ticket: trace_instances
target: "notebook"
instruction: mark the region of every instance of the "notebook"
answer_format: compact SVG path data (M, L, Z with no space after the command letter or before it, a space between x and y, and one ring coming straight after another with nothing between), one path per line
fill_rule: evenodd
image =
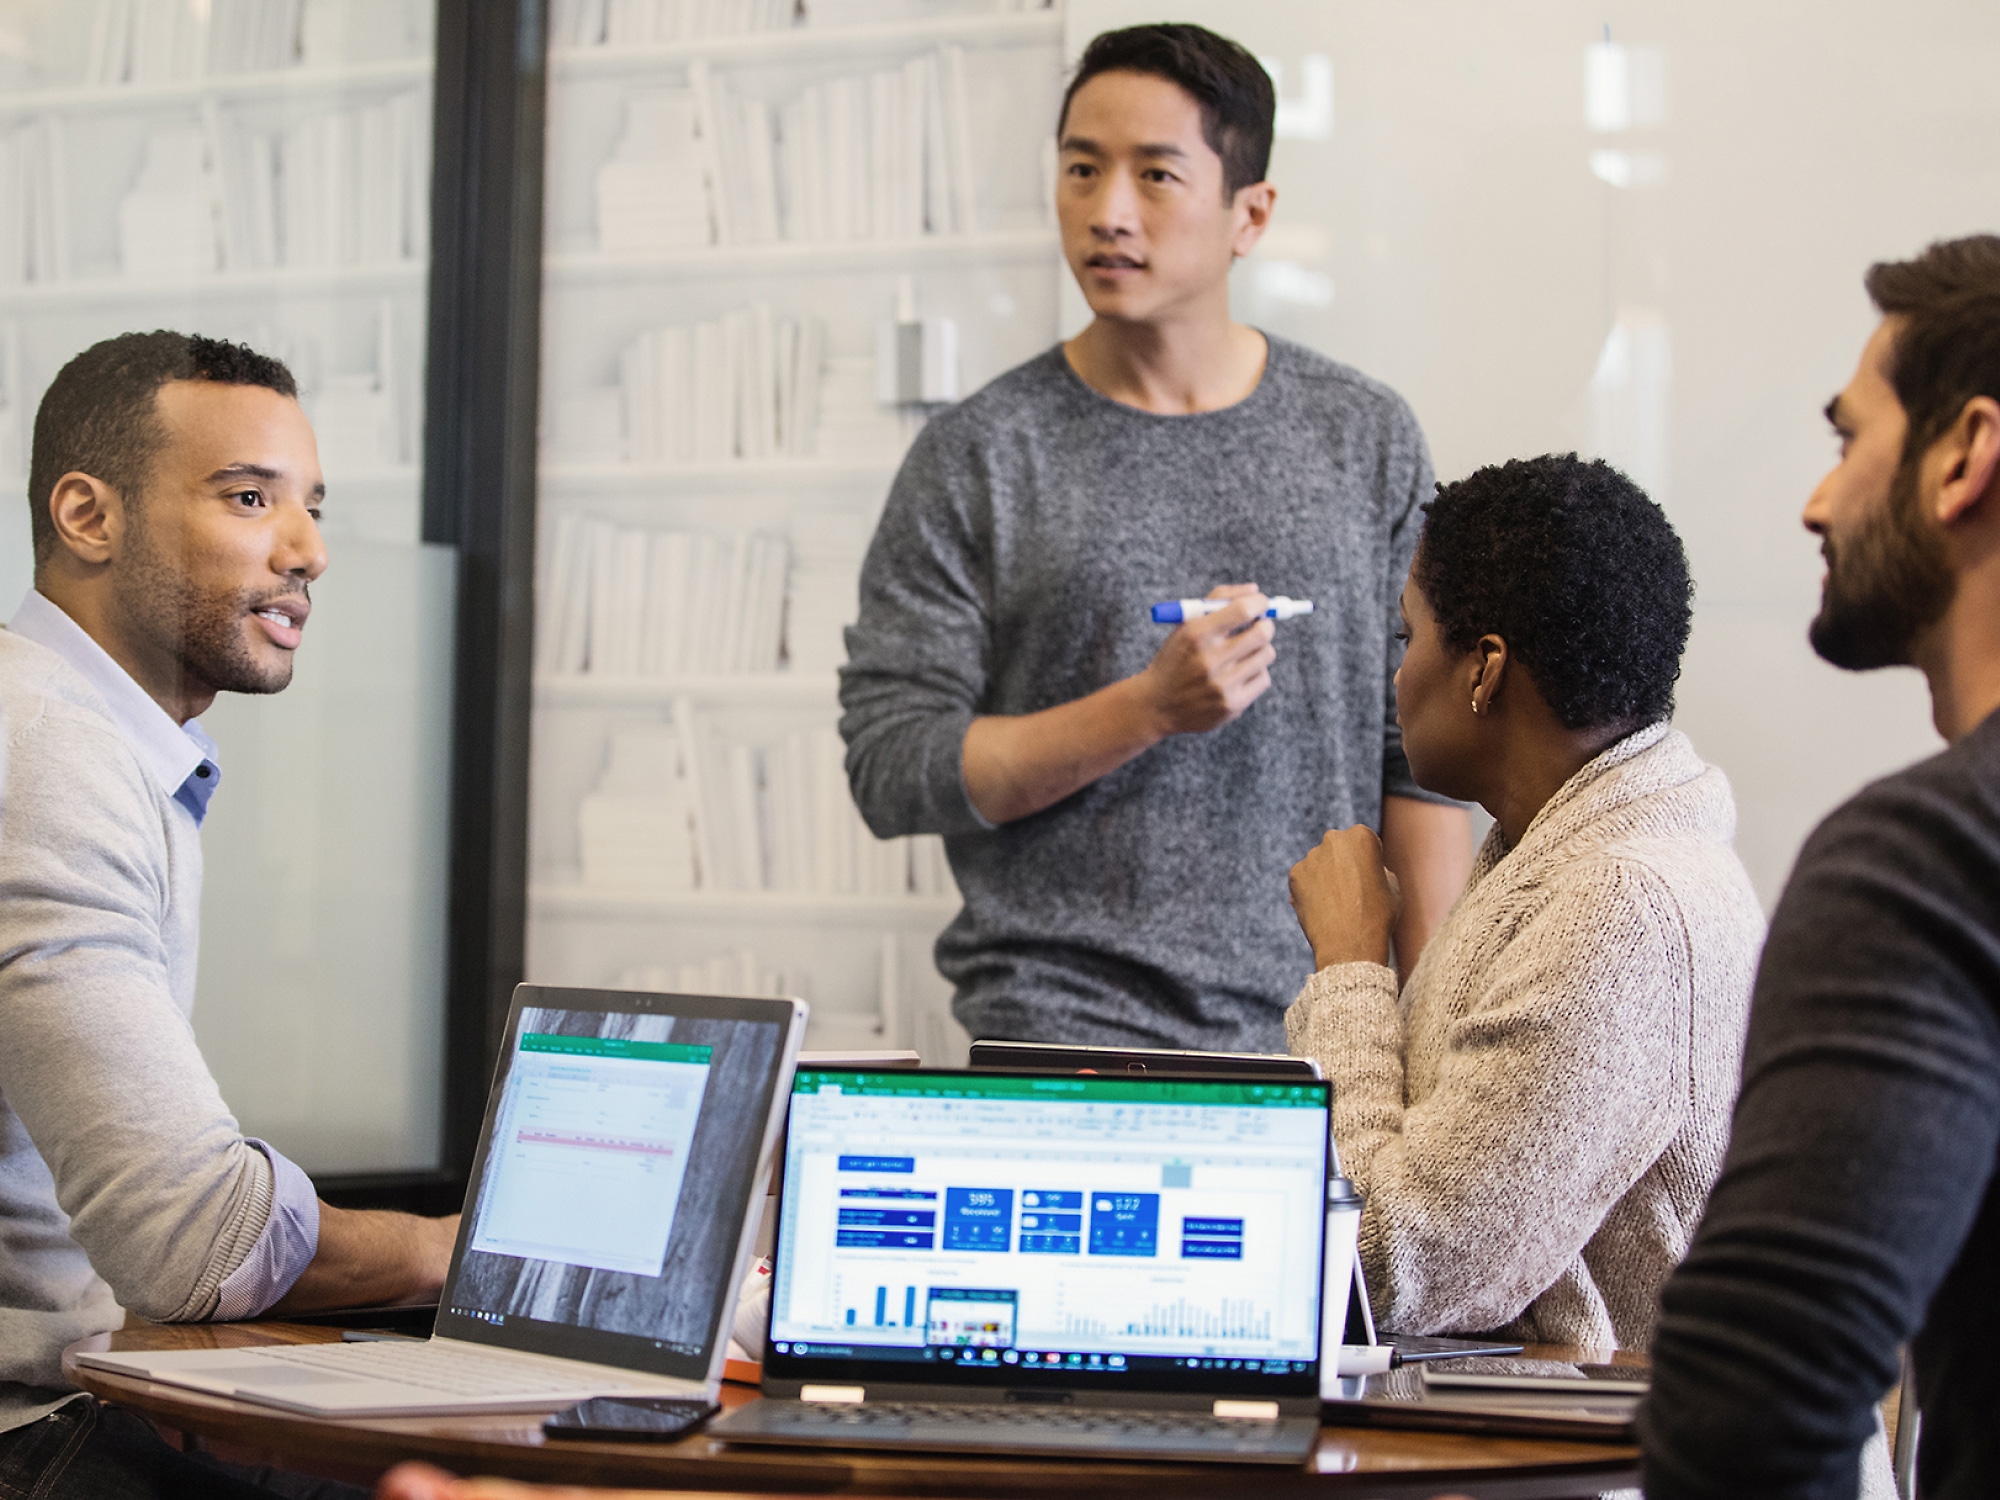
M1322 1082L1063 1076L1035 1073L802 1069L793 1080L761 1398L710 1426L712 1437L746 1443L1299 1464L1315 1449L1318 1428L1319 1299L1328 1149L1328 1086Z
M780 1128L807 1010L803 1002L522 986L515 991L452 1262L430 1340L83 1355L82 1364L326 1417L542 1409L600 1395L714 1397L722 1374L735 1293L749 1265L762 1184Z

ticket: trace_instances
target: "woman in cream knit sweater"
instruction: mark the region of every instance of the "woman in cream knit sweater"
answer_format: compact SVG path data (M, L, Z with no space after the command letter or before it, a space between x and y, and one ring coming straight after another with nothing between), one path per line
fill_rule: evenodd
M1369 829L1335 832L1292 872L1293 899L1318 967L1286 1017L1293 1051L1318 1058L1334 1085L1334 1126L1344 1169L1367 1196L1360 1242L1379 1321L1404 1333L1501 1330L1527 1340L1645 1349L1652 1335L1659 1287L1686 1248L1724 1154L1763 916L1732 844L1735 815L1728 784L1667 721L1689 623L1690 582L1682 547L1661 510L1613 469L1567 456L1509 463L1440 489L1402 600L1409 646L1396 682L1406 752L1420 785L1485 806L1496 818L1465 891L1399 993L1387 949L1398 896Z

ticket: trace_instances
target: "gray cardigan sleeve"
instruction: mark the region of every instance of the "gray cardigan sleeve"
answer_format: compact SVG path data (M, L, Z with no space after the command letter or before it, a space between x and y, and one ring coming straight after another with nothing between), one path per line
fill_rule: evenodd
M992 827L973 806L963 782L963 742L987 690L991 610L989 497L970 455L952 452L942 419L925 428L900 468L862 569L859 622L845 633L849 660L841 671L842 734L848 746L846 765L855 802L873 833L884 838L920 833L960 834Z
M110 729L73 716L45 713L12 729L0 861L0 1095L20 1121L47 1171L70 1234L124 1307L159 1321L213 1316L226 1282L263 1236L273 1200L273 1163L242 1135L219 1094L171 990L162 932L172 851L162 825L162 805L129 749ZM33 1183L0 1183L10 1203L33 1195Z

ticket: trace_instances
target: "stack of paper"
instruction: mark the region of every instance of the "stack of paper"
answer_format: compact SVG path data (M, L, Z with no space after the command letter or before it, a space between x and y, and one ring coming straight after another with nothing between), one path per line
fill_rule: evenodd
M85 62L84 83L93 86L196 79L295 66L299 61L303 0L111 0L97 0Z
M583 798L578 815L583 880L593 886L652 890L667 893L692 891L697 885L689 786L682 762L682 738L673 727L622 730L611 737L606 768L595 789Z
M775 319L768 305L756 304L701 324L648 330L625 351L620 366L626 429L625 457L633 463L660 464L799 456L811 453L818 416L823 333L818 319Z
M0 130L0 285L58 281L68 277L69 245L67 226L67 167L63 123L58 117L34 118L12 130Z
M119 202L120 267L127 276L183 277L216 271L218 263L217 192L209 166L206 137L199 125L155 130L146 137L146 155L136 184Z
M625 131L615 146L612 158L599 167L596 182L600 247L609 252L655 252L715 243L715 228L709 200L709 178L696 127L696 101L692 88L637 91L628 98Z
M550 43L552 47L644 46L789 28L798 18L797 0L554 0L550 8Z
M538 668L546 673L652 677L773 672L781 666L788 544L784 536L750 532L722 535L633 529L570 514L559 517L544 561L539 589Z
M802 512L794 519L794 543L786 626L788 666L793 672L831 675L846 659L844 630L858 618L858 579L869 538L869 527L859 517L825 512Z
M325 468L330 479L358 473L375 473L407 463L395 364L393 304L385 298L377 305L373 369L322 377L310 393L303 392Z
M922 426L923 416L919 410L880 403L876 357L866 356L830 356L824 361L819 390L819 424L813 451L819 457L836 461L893 463L901 456Z

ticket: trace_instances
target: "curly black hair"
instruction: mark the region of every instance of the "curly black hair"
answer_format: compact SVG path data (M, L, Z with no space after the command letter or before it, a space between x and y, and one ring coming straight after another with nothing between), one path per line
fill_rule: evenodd
M1569 454L1538 456L1483 468L1458 482L1442 486L1431 504L1411 573L1451 649L1469 652L1486 633L1501 636L1563 725L1573 730L1668 719L1691 622L1692 584L1683 544L1661 508L1625 475L1603 462Z
M135 502L166 435L154 403L159 388L170 381L205 380L223 384L260 386L296 399L296 381L282 361L239 344L198 335L160 330L118 335L83 350L62 367L43 396L34 423L29 476L34 552L38 561L45 559L57 541L48 507L55 484L65 473L80 472L94 476Z

